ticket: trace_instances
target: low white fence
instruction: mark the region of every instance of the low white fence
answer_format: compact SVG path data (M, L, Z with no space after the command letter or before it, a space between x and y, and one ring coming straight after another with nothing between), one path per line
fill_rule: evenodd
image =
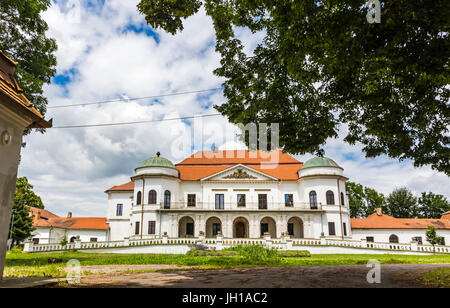
M69 243L65 245L57 244L35 244L30 241L26 242L24 248L24 253L32 253L55 252L78 250L83 251L97 251L108 252L131 251L135 252L144 250L140 249L130 249L141 247L152 247L151 252L158 253L158 247L165 253L170 250L168 246L184 247L183 252L188 247L194 245L204 245L217 250L239 245L263 245L281 250L304 250L309 249L313 253L382 253L393 253L424 254L436 253L441 254L450 254L450 246L435 246L434 248L430 245L421 245L416 242L407 243L379 243L354 240L328 239L324 237L317 239L292 239L286 235L281 238L272 238L268 235L258 239L224 238L220 235L215 238L206 238L202 236L195 238L168 238L167 236L157 237L150 239L130 239L126 238L122 241L96 242L82 242L77 240L73 243Z

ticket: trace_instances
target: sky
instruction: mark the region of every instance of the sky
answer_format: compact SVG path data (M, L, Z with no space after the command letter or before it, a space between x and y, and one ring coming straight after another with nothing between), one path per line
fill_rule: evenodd
M22 150L18 176L26 176L34 187L34 191L42 198L46 209L63 216L70 212L75 216L105 216L107 203L106 189L129 181L136 167L143 161L157 152L176 163L196 151L216 146L220 149L244 149L243 145L235 138L238 129L221 116L203 118L179 120L129 125L64 129L55 127L75 125L171 119L218 113L212 106L226 103L220 89L199 93L138 100L126 100L133 98L220 88L223 80L211 73L220 65L220 57L215 51L214 31L211 19L202 11L184 22L184 31L174 36L148 26L136 8L138 0L57 0L42 16L50 26L47 35L57 41L57 73L51 84L44 86L44 93L49 102L46 119L53 118L53 127L44 134L34 133L24 138L27 146ZM324 155L331 158L344 168L344 174L352 180L387 194L397 187L408 187L417 195L424 191L430 191L450 197L450 178L428 167L414 168L411 161L400 161L383 156L367 160L359 143L353 146L344 143L341 138L327 140ZM249 55L263 37L263 33L252 34L244 29L235 29L246 47L246 51ZM62 108L50 108L55 106L99 102L118 99L122 102ZM301 161L305 161L313 155L295 155ZM345 127L341 127L340 136L345 135ZM202 123L203 129L198 129L198 123Z

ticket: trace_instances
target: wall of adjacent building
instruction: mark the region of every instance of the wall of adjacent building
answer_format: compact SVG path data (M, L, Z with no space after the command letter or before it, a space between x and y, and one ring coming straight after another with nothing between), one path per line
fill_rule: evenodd
M414 237L422 237L423 244L430 244L426 240L426 229L352 229L353 234L352 237L356 240L366 239L366 237L374 237L374 242L389 243L389 238L392 234L397 235L400 243L410 243ZM450 246L450 230L441 230L437 229L436 231L437 235L445 238L445 244Z
M11 212L16 182L22 138L23 131L26 125L14 114L9 111L0 104L0 136L6 130L12 137L11 143L5 146L0 140L0 155L1 159L0 170L0 280L2 277L5 258L6 254L7 242L11 217Z

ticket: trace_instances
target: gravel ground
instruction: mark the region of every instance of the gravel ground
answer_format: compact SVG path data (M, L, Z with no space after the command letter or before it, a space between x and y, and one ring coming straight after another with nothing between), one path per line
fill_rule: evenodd
M423 281L423 275L427 272L444 267L450 267L450 264L403 264L399 265L381 265L381 283L368 283L366 278L370 268L365 265L316 266L278 267L234 268L230 269L192 269L188 270L175 266L165 265L89 266L82 269L95 274L84 276L80 284L72 285L58 285L66 287L98 287L102 288L115 287L175 287L182 288L186 287L193 288L278 288L357 287L369 288L374 287L394 288L411 287L432 287ZM139 271L131 274L130 271ZM151 272L138 272L140 271L153 271ZM159 272L155 270L164 270Z

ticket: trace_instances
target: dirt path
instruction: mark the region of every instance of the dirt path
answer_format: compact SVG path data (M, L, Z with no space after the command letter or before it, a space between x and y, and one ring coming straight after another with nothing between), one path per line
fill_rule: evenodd
M174 266L149 265L133 266L119 266L128 271L156 270L161 269L165 270L170 269L176 271L171 271L136 273L120 273L112 269L108 273L88 275L82 278L81 284L67 286L71 287L173 287L208 288L212 287L225 288L262 288L317 287L427 287L422 279L425 272L444 267L450 267L450 264L406 264L402 265L381 265L381 284L369 284L365 278L370 269L364 265L340 266L308 266L286 267L250 268L218 269L203 269L179 270ZM95 267L91 267L90 272L95 272ZM99 273L101 268L97 267Z

